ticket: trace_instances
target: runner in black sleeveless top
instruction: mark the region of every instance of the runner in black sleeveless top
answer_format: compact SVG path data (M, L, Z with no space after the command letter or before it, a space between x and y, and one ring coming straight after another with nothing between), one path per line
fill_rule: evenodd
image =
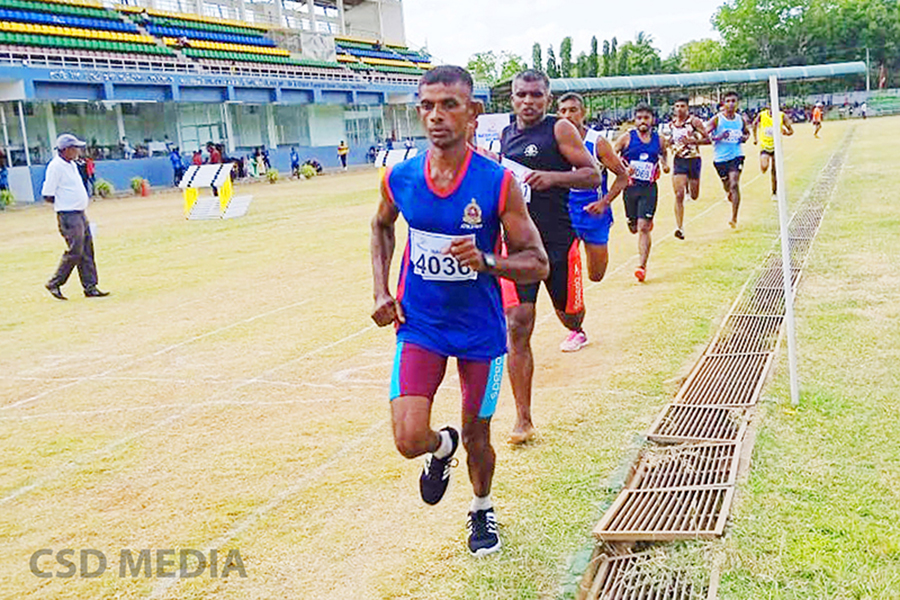
M532 170L525 179L531 190L529 212L539 231L550 261L550 275L544 282L561 322L568 330L583 333L581 327L584 317L582 294L582 272L579 246L568 212L568 194L571 187L590 189L600 186L600 170L588 152L577 129L567 120L545 115L550 103L549 81L544 73L528 70L517 75L512 84L512 104L516 119L501 134L501 155ZM534 325L538 284L518 285L514 288L518 298L511 301L507 313L510 342L509 373L517 409L517 420L509 439L510 443L524 443L535 435L530 411L533 362L530 340Z

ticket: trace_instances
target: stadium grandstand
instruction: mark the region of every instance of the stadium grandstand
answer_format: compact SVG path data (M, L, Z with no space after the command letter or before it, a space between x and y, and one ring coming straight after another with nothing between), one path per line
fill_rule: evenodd
M241 157L261 146L267 150L274 167L287 172L291 147L327 166L337 163L336 147L342 139L350 143L350 164L365 162L367 150L381 140L421 138L414 112L416 82L433 65L429 52L407 46L401 0L276 0L265 2L242 0L144 0L119 3L85 0L0 0L0 124L4 151L10 166L10 186L18 202L34 201L57 134L71 132L86 140L97 159L97 175L124 189L132 176L142 176L155 186L170 183L172 172L166 149L177 145L185 156L211 143L222 144L228 156ZM486 100L490 90L480 87L475 93Z

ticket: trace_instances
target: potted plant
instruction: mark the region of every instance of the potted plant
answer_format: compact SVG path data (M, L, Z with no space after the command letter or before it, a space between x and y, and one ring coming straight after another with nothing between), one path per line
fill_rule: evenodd
M103 198L107 198L111 196L114 192L114 188L112 184L108 180L102 179L98 179L94 187L96 194Z
M266 171L266 177L269 183L273 184L277 182L279 178L279 173L275 168L271 168Z

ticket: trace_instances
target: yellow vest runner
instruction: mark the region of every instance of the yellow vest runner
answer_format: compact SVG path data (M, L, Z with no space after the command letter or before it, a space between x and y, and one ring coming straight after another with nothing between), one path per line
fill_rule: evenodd
M760 113L759 127L761 131L759 137L761 149L770 152L774 152L774 131L773 126L774 122L770 110L765 110ZM784 113L780 114L782 127L784 123Z

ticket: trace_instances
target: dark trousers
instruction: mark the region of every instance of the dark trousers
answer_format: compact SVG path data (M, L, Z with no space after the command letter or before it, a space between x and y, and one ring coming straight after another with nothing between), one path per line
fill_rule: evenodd
M347 167L347 155L340 155L339 157L342 164L342 167L345 168Z
M98 280L97 271L94 258L94 249L89 225L84 211L62 211L57 213L59 230L66 242L67 248L63 254L57 271L47 284L52 287L62 286L66 283L72 271L77 268L82 287L86 290L96 287Z

